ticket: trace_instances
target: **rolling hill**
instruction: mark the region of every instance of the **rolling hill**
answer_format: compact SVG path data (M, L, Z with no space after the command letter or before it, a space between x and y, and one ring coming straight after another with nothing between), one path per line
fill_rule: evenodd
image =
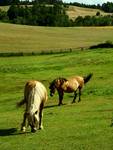
M53 51L58 50L72 49L74 50L82 48L87 47L104 42L109 41L113 41L113 27L43 27L35 26L19 25L4 23L0 23L0 52L32 52Z
M67 16L68 15L70 19L74 19L79 16L83 16L83 17L88 15L91 16L95 16L97 12L100 12L100 15L105 16L106 15L110 15L110 13L106 13L101 10L98 9L84 8L76 6L69 6L69 7L66 12L67 12Z
M100 15L104 16L105 15L109 15L112 13L106 13L103 11L98 9L86 8L76 6L72 6L70 5L66 10L66 12L70 19L74 19L79 16L83 16L83 17L88 15L91 16L95 16L97 12L100 12ZM0 9L4 11L7 11L9 7L10 6L0 6Z

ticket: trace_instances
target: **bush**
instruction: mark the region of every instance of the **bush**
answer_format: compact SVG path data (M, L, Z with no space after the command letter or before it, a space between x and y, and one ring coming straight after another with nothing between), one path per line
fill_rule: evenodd
M106 41L105 43L101 43L97 45L90 46L90 49L103 48L113 48L113 43L110 41Z

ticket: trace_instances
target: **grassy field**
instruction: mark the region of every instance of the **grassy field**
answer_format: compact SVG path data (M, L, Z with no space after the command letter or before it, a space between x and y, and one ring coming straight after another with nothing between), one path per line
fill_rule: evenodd
M30 52L50 51L61 50L70 49L70 48L74 50L79 49L77 48L87 47L107 41L113 41L113 27L74 27L70 28L50 27L36 27L19 25L9 24L4 23L0 23L0 52Z
M9 6L0 6L0 9L3 11L7 11L9 8Z
M113 118L113 49L99 49L90 51L89 50L78 52L80 51L64 54L55 54L39 56L12 57L8 58L0 58L0 149L5 150L44 150L113 150L113 127L110 127L111 122L111 118ZM86 75L91 72L94 74L92 79L84 88L82 96L82 100L81 103L71 104L73 94L65 94L64 99L64 105L60 107L57 106L58 101L58 97L57 92L52 99L49 95L49 89L48 94L49 98L44 111L44 131L38 131L35 134L31 133L29 127L26 134L21 134L20 129L20 124L22 120L23 108L17 109L15 105L18 101L22 99L23 95L23 90L25 82L30 79L34 79L41 80L45 85L48 90L49 82L55 78L60 76L67 77L75 75Z
M99 12L101 12L99 13L103 16L107 15L111 15L111 13L106 13L101 10L97 9L85 8L74 6L69 6L68 10L67 8L67 13L70 19L74 19L79 16L84 16L82 17L89 16L96 16L96 13Z

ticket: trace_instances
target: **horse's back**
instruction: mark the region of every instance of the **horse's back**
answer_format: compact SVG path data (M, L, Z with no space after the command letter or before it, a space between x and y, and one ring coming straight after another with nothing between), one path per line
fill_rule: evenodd
M45 101L43 102L47 101L47 91L45 87L41 82L37 81L36 84L35 91L36 89L36 94L38 94L40 96L41 100Z
M84 84L84 78L80 76L75 76L75 78L82 87Z
M25 92L29 92L33 90L34 88L36 92L41 96L44 95L42 96L46 95L44 93L48 94L47 93L47 91L45 87L40 81L35 80L31 80L27 82L25 86Z
M69 83L73 85L73 86L76 85L76 88L81 87L82 88L84 84L84 80L83 77L79 76L76 76L72 77L68 79Z
M47 100L47 91L45 87L41 82L35 80L31 80L27 82L25 88L25 94L24 92L25 96L23 97L25 97L27 105L26 106L26 110L29 111L35 112L38 108L39 110L39 108L42 102L44 104Z
M65 92L69 93L73 92L77 90L79 86L79 84L75 77L70 77L72 78L68 78L68 80L63 83L62 88Z

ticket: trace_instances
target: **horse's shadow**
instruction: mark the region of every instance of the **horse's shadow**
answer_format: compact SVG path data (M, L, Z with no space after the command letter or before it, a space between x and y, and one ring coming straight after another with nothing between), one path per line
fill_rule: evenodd
M0 129L0 136L8 136L13 135L17 133L17 129L15 128L11 128L7 129Z
M58 103L57 105L55 104L56 105L52 104L54 105L48 105L44 107L45 109L48 108L59 107ZM65 103L60 106L67 105Z
M8 129L0 129L0 136L13 136L11 135L15 136L14 135L27 134L31 132L24 132L26 133L22 132L18 132L17 128L10 128Z

